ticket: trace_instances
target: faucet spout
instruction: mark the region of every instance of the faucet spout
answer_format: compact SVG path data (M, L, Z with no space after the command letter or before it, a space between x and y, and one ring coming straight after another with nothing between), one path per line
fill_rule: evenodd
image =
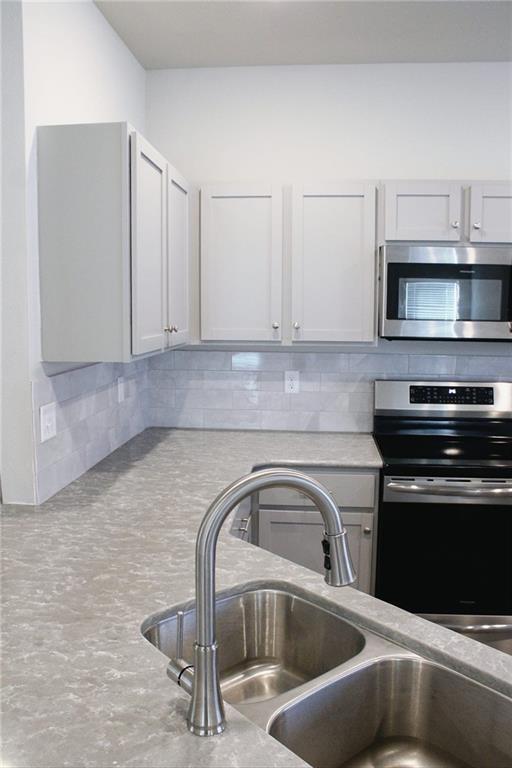
M261 470L241 478L226 488L211 504L200 526L197 539L195 572L196 584L196 641L194 645L194 668L192 698L187 718L188 728L194 734L203 736L221 733L225 727L224 708L220 689L215 630L215 569L216 547L221 527L229 514L244 498L258 491L271 487L289 487L299 490L306 495L319 510L323 518L325 529L322 544L324 555L325 581L332 586L343 586L353 583L356 577L349 551L346 531L337 505L327 490L318 482L304 473L284 468Z

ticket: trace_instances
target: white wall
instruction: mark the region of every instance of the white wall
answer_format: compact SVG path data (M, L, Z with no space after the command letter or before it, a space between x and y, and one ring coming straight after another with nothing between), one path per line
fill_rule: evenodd
M147 95L147 136L194 182L271 178L290 180L341 178L417 178L506 179L512 172L512 65L506 63L472 64L404 64L164 70L148 72Z
M11 37L12 48L23 53L24 80L17 84L19 97L24 96L25 115L18 109L18 124L12 132L20 137L25 136L24 156L17 176L26 204L26 226L18 228L27 239L27 253L19 249L6 255L11 261L18 260L18 284L16 288L14 306L3 304L3 326L14 330L20 357L25 356L24 378L19 384L23 392L30 391L30 381L44 384L46 373L55 371L55 366L41 366L39 290L37 226L36 125L43 124L107 121L128 121L143 132L145 125L145 72L93 3L87 0L83 2L42 2L13 3L22 13L23 30L18 24L16 39ZM4 463L1 469L5 502L33 502L37 497L37 478L33 467L35 450L33 430L24 430L22 440L16 429L16 419L3 424ZM4 392L4 411L14 412L21 423L32 425L32 405L25 395L23 402L8 400ZM17 476L5 460L6 446L11 446L14 440L18 446L16 461ZM3 352L3 370L8 369L16 362L6 347ZM82 393L74 392L76 398Z

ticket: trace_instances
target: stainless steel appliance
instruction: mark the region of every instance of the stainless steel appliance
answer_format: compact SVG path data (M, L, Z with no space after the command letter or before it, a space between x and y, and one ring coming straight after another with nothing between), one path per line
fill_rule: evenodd
M413 381L376 381L374 436L383 459L383 468L379 512L375 595L380 598L512 653L512 383Z
M380 336L387 338L410 338L488 340L512 340L512 248L508 246L481 246L417 245L398 244L384 246L381 251L381 267Z

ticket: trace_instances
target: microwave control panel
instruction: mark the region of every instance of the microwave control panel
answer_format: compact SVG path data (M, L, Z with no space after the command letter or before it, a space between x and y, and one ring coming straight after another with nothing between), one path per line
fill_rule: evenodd
M483 386L434 386L414 385L410 387L410 404L433 404L440 405L449 404L472 405L494 405L494 391L493 387Z

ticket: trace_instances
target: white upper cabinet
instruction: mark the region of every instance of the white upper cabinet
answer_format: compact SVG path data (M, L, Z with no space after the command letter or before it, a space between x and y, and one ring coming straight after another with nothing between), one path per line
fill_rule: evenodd
M172 166L168 165L167 175L168 181L168 262L167 285L168 304L167 315L168 341L169 346L175 346L186 343L190 340L189 319L190 310L189 302L189 190L187 182Z
M384 239L388 241L458 241L462 236L462 186L460 182L434 181L385 182L384 190Z
M375 253L376 189L374 185L358 183L340 183L294 188L292 206L292 340L310 342L365 342L373 340L375 329L375 278L376 266Z
M230 184L204 188L201 193L201 335L203 340L281 341L282 286L282 190L265 184Z
M472 242L505 243L512 243L512 184L507 182L496 182L492 183L473 183L470 188L470 218L469 237Z
M51 362L128 362L138 355L154 352L188 340L188 195L186 182L151 145L125 122L39 127L38 132L38 202L42 337L43 360ZM177 332L168 331L171 323Z
M151 145L138 134L133 133L131 139L131 199L132 217L131 221L132 241L132 350L135 355L163 349L166 343L165 318L165 279L167 256L166 227L167 219L166 205L167 191L167 162Z

